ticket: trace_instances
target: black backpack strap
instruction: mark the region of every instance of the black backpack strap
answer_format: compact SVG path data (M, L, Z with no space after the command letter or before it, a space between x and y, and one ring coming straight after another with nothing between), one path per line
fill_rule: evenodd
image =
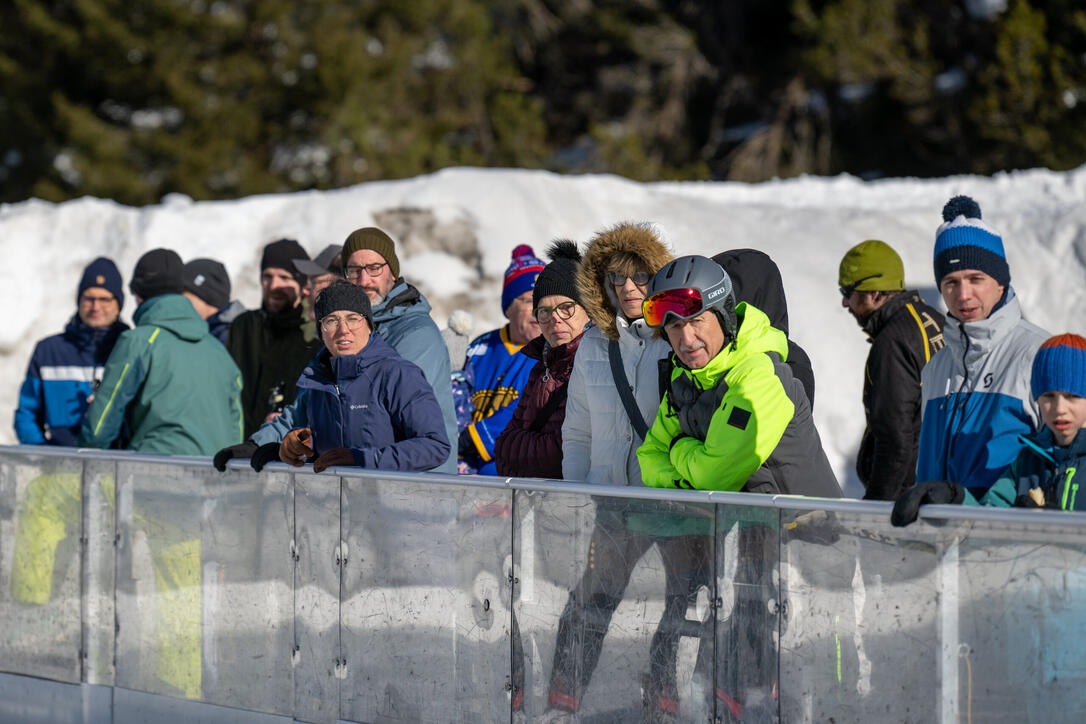
M617 341L611 340L608 346L608 353L612 373L616 387L628 417L634 429L643 442L648 431L648 427L640 412L635 400L632 389L625 374Z
M554 390L547 402L540 409L530 425L528 429L533 432L539 432L546 423L553 415L561 404L566 398L568 394L568 381Z

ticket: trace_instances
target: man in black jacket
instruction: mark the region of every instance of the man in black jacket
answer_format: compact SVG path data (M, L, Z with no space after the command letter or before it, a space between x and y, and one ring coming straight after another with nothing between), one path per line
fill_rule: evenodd
M944 345L942 334L944 315L921 300L917 291L905 291L903 263L898 254L885 242L868 239L849 250L839 265L839 286L843 306L851 313L869 338L871 345L865 368L863 395L866 424L856 463L857 474L865 487L864 500L894 500L902 490L914 484L921 417L921 370L934 353Z
M308 255L296 240L282 239L266 245L261 262L262 308L242 313L231 325L226 347L241 371L243 380L242 403L244 414L244 437L248 438L264 422L294 400L297 381L303 369L322 346L315 324L303 311L301 290L307 279L294 265L294 259L308 259Z

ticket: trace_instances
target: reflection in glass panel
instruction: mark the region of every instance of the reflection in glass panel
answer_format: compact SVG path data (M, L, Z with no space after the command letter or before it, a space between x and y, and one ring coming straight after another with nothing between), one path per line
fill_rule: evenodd
M706 721L711 703L712 620L707 611L711 598L713 507L597 496L593 501L571 494L518 491L514 537L517 544L519 588L516 615L521 642L523 666L526 708L529 718L554 710L576 711L582 720L601 721L659 720Z
M929 527L892 528L886 515L782 510L781 584L785 607L781 622L780 689L781 721L811 721L868 722L872 721L929 722L942 719L940 692L942 630L939 605L943 583L940 575L944 535Z
M117 577L117 685L137 690L276 713L290 712L289 661L292 621L292 562L289 547L291 510L287 474L216 473L210 466L119 462L118 467L118 527L120 534Z
M780 720L780 698L778 650L781 604L779 585L779 512L774 509L721 504L717 506L716 563L716 614L715 683L705 694L712 697L719 721L774 722Z
M80 651L81 641L81 592L82 461L48 456L6 454L0 464L0 622L0 669L68 682L79 682L81 674Z
M89 684L112 685L114 681L114 635L115 619L114 600L115 578L115 541L116 462L88 457L84 463L83 482L83 536L86 542L83 572L83 607L84 681Z
M343 529L347 544L341 615L343 651L347 664L342 693L342 718L358 721L397 721L424 722L508 720L510 700L506 687L509 677L510 625L509 599L511 491L503 489L425 485L396 480L350 478L344 478Z
M294 714L298 719L309 722L334 722L338 711L340 658L340 525L341 485L339 476L298 472L294 475L295 541L296 569L295 573L293 673Z
M957 552L957 708L963 718L987 722L1080 722L1086 714L1086 657L1083 653L1086 629L1086 546L1082 529L1060 527L1061 512L1028 513L1032 526L982 522L954 525L955 537L960 540Z

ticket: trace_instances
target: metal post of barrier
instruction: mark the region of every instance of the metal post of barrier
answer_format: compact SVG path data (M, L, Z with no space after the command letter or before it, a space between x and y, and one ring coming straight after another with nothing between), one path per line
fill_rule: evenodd
M959 703L959 541L955 538L944 551L940 561L940 580L939 625L941 651L940 662L941 702L941 722L957 722Z

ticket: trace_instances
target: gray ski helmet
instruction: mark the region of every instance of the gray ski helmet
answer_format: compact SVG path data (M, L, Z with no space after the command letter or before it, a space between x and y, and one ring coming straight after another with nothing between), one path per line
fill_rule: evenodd
M698 255L688 255L673 260L658 271L650 283L644 305L651 304L653 297L659 293L672 290L695 289L701 294L701 308L691 308L687 314L681 314L675 310L668 310L661 315L646 315L646 322L659 328L668 322L669 318L688 319L696 316L710 308L718 314L727 339L731 340L735 338L737 323L734 292L730 278L721 266L711 259ZM650 320L649 316L658 316L656 320Z

